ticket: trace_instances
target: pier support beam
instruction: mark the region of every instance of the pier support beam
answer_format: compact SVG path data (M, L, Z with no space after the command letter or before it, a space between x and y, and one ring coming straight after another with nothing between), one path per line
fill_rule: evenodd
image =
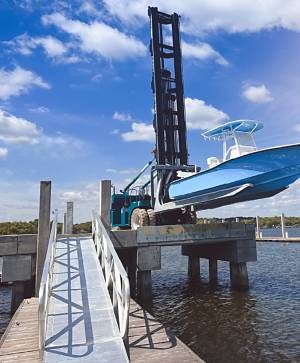
M217 263L217 259L211 258L209 258L209 280L211 284L213 284L217 283L218 277Z
M246 262L237 263L233 262L230 262L230 275L231 283L232 287L246 289L250 288L249 287L249 282Z
M190 255L189 257L188 255L188 274L191 279L198 279L200 276L200 258L197 256Z
M146 300L151 299L152 295L152 283L151 270L157 270L161 269L161 246L148 246L146 247L141 247L137 249L137 293L138 297L142 300Z
M142 300L148 300L152 298L152 281L151 270L141 271L137 270L137 284L138 298Z
M25 283L24 281L17 281L12 283L11 302L11 316L13 316L16 311L23 300L24 299Z
M130 285L130 293L133 298L136 295L137 277L137 249L135 248L130 248L122 249L118 248L117 252L124 266L127 271L128 276Z
M35 294L38 296L42 272L43 270L44 262L48 246L50 231L50 219L51 197L51 181L40 181L40 193L39 216L38 228L37 249L36 276Z
M196 258L205 258L209 260L209 276L210 282L215 282L217 278L217 260L227 261L230 262L230 270L231 284L233 288L249 288L247 268L246 262L252 261L256 261L257 257L256 252L256 244L255 239L251 239L247 240L234 240L222 243L209 243L201 245L182 245L182 255L189 257L189 261L196 260ZM189 263L189 270L190 268L190 261Z

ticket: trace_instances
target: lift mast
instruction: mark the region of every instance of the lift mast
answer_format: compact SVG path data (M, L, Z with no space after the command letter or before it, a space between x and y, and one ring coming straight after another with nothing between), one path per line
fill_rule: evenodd
M154 94L154 127L156 134L156 160L158 165L166 165L183 166L188 164L188 155L186 135L186 128L182 66L182 58L180 41L179 16L175 13L171 15L161 12L155 7L148 7L148 13L150 18L151 28L151 40L150 49L152 57L153 67L152 89Z

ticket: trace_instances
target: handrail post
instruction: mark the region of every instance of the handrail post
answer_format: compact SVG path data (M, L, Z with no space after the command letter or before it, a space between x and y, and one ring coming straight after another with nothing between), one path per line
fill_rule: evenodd
M37 249L36 274L35 296L38 296L41 278L45 259L47 251L48 244L50 232L50 220L51 198L51 181L40 181L40 191L39 214L38 228Z

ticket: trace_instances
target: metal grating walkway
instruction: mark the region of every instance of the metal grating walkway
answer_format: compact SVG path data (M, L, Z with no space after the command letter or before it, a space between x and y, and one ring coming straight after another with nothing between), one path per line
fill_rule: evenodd
M75 358L79 362L102 362L117 363L128 362L126 351L119 331L106 285L97 257L93 241L89 238L65 238L57 241L53 271L53 279L49 304L45 355L44 362L66 362Z

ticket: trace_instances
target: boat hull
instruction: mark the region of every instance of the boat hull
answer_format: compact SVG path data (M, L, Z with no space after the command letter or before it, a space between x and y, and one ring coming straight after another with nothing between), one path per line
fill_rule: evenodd
M300 177L300 144L290 145L260 150L223 162L215 167L198 173L192 176L175 181L170 184L168 191L171 200L178 204L182 201L193 198L195 208L199 210L204 209L214 208L243 201L265 198L275 195L279 193L287 188ZM236 190L236 193L228 192L228 190ZM218 198L210 197L214 195L218 195ZM244 188L239 188L243 186L248 186Z

